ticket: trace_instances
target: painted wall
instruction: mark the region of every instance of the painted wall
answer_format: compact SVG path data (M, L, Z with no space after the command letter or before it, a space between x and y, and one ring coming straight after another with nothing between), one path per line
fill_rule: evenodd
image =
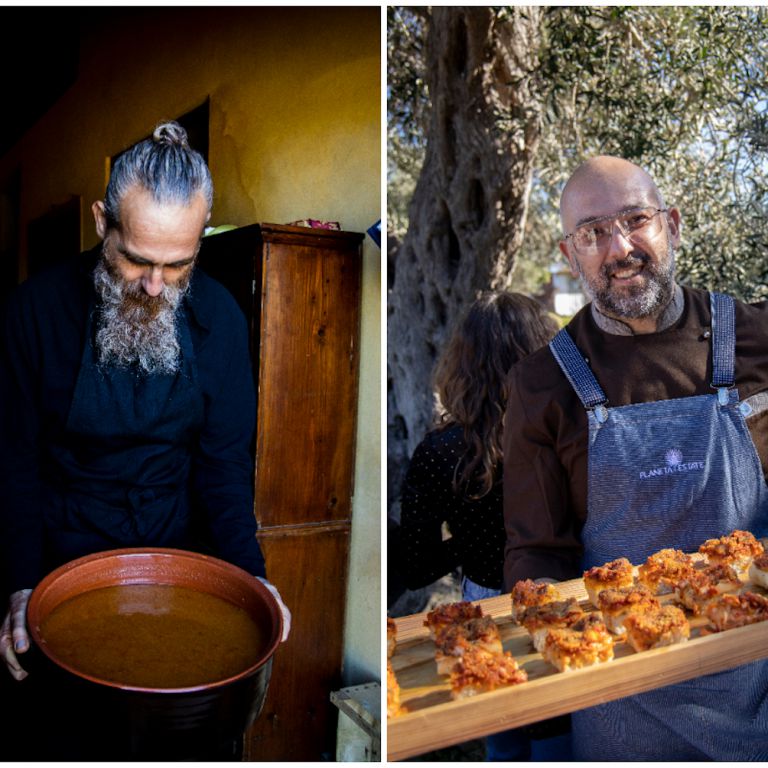
M298 219L315 218L340 222L343 229L364 232L381 216L380 183L380 8L165 8L150 10L138 8L112 9L107 31L89 24L81 53L81 77L0 163L0 183L20 166L22 177L20 241L24 252L26 223L75 195L82 195L84 249L98 242L90 215L90 204L103 196L108 158L149 133L157 121L180 116L210 97L210 165L216 188L211 224L287 223ZM345 685L380 679L380 385L381 329L380 250L367 235L364 242L362 338L355 485L345 651Z

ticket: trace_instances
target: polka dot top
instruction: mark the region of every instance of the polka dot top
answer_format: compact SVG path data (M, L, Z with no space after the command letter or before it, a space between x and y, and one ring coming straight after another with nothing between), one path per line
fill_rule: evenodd
M454 424L430 431L417 447L410 462L404 484L401 502L400 552L405 580L409 589L415 589L431 583L460 566L464 576L485 587L501 589L505 538L501 476L488 494L479 499L470 499L454 492L452 486L455 470L465 451L462 427ZM443 522L450 533L450 538L444 539ZM469 488L471 494L477 488Z

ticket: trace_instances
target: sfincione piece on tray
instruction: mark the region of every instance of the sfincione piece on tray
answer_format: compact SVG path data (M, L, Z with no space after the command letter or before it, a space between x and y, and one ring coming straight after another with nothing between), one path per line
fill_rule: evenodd
M768 598L749 591L738 594L724 594L712 601L706 608L706 615L709 621L710 628L717 632L740 627L763 621L768 620Z
M739 573L746 571L754 558L764 553L764 547L754 536L751 532L740 530L735 530L729 534L718 539L708 539L699 548L699 552L705 555L710 564L724 564L731 565Z
M634 584L633 566L627 558L622 557L599 566L595 566L583 572L583 578L588 597L593 606L598 607L598 595L602 590L610 588L616 589L630 587Z
M673 605L665 605L643 611L636 611L627 616L624 622L627 642L636 652L640 652L685 641L690 637L690 625L683 610Z
M768 590L768 553L764 553L755 557L750 566L748 572L748 577L751 582Z
M514 586L511 593L512 611L512 619L519 623L523 612L528 608L541 605L563 599L556 586L551 583L543 582L536 582L530 579L526 579L517 582Z
M403 712L400 702L400 688L394 671L391 662L387 659L387 717L395 717Z
M687 576L694 567L694 562L691 556L677 549L665 548L649 556L644 564L638 566L638 581L649 588L656 596L673 592L676 584L683 578Z
M390 658L394 655L396 647L396 634L397 636L396 622L391 617L387 617L387 658Z
M629 615L636 612L641 612L660 607L660 602L645 585L640 585L625 587L618 589L605 589L598 594L598 607L608 630L616 636L621 637L625 634L624 622Z
M737 573L729 564L709 564L702 568L694 569L684 576L674 587L675 601L689 610L695 615L701 615L711 600L721 594L741 589L742 583Z
M506 652L499 654L492 654L478 648L472 648L460 658L453 668L450 674L451 695L452 699L460 699L501 688L520 684L526 682L528 678L527 673L518 664L510 652Z
M543 658L562 672L606 662L613 659L613 638L599 613L589 613L571 627L551 630L547 632L542 653Z
M551 629L571 626L584 617L585 613L574 597L546 603L541 605L530 606L523 611L518 620L529 633L534 647L538 652L542 651L547 632Z
M429 628L430 635L434 641L441 627L467 621L474 618L480 618L483 614L481 607L468 601L457 601L459 602L441 604L437 606L432 610L428 612L423 625Z
M437 631L435 656L438 674L444 675L450 673L453 667L462 656L471 649L478 649L493 654L501 654L503 650L499 629L491 616L483 616L462 623L458 623L441 627Z

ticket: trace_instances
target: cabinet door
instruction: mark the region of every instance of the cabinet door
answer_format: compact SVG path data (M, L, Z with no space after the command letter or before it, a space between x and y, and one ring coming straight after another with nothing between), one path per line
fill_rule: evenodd
M330 699L331 692L340 688L342 679L343 635L350 528L341 525L337 530L314 527L274 529L259 536L270 577L279 587L282 597L292 611L292 629L288 641L280 646L275 654L268 694L262 711L247 734L244 745L245 759L256 761L313 761L334 759L337 711Z
M261 311L261 358L259 378L259 417L257 437L256 512L261 527L313 524L350 519L354 460L358 378L361 271L360 234L262 225L264 248Z

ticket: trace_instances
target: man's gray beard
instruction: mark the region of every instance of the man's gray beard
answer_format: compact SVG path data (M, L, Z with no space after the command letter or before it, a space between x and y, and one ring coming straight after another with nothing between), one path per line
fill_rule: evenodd
M585 275L578 260L576 262L585 294L592 300L603 314L613 318L636 319L651 317L663 310L672 299L674 292L675 253L673 245L669 242L667 252L667 260L657 265L652 265L647 254L638 250L634 251L626 258L602 267L598 276L590 281ZM645 285L631 288L628 293L616 294L610 288L610 274L623 268L636 265L639 260L645 264L644 273L648 278Z
M177 331L177 309L188 288L188 281L182 286L165 286L158 297L150 297L144 294L139 282L125 282L118 273L112 273L106 263L107 256L103 255L94 272L94 285L101 302L97 320L96 347L100 364L126 368L134 367L146 374L162 373L175 374L180 368L180 348Z

